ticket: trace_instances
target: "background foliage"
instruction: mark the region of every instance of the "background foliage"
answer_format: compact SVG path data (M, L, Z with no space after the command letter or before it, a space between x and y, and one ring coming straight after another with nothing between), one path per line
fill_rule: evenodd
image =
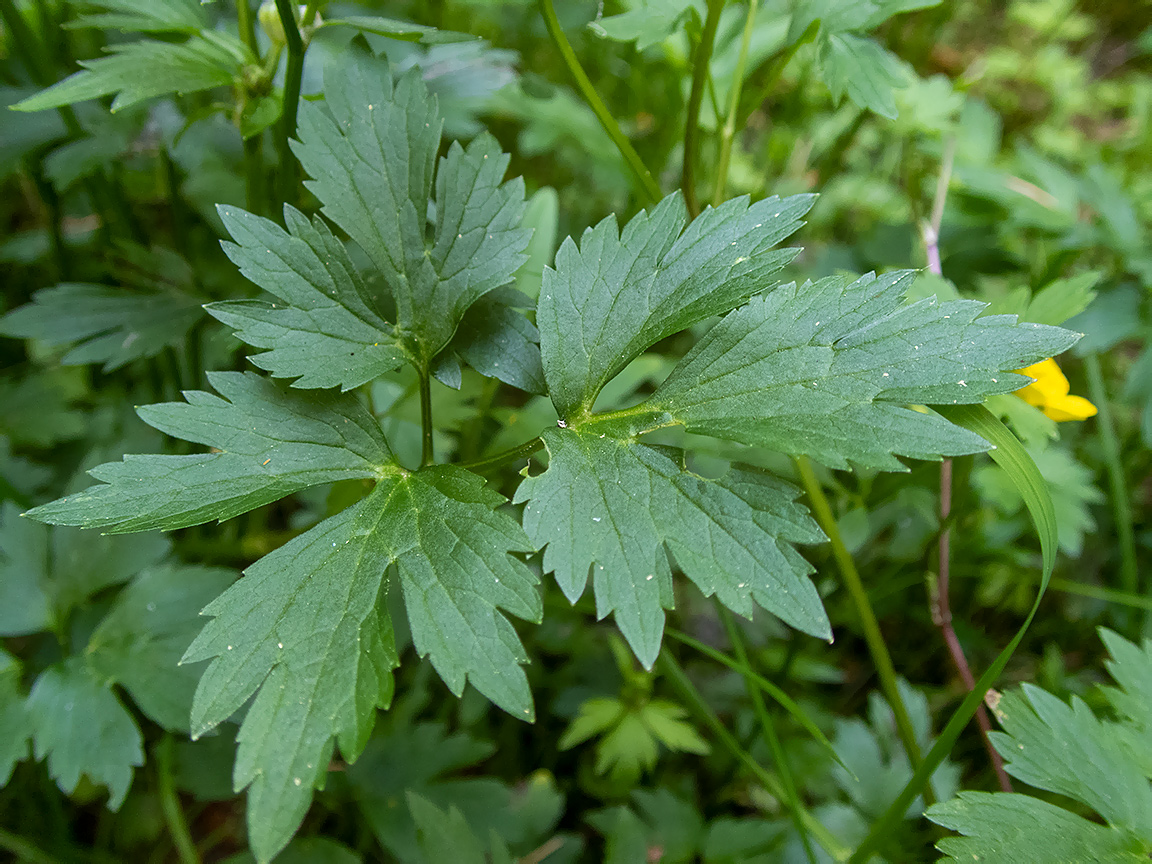
M488 0L309 3L285 29L292 4L0 0L0 139L3 287L0 352L0 849L21 861L737 862L952 859L1145 861L1152 846L1152 643L1148 642L1152 412L1152 5L1139 2L846 0L540 2ZM843 355L855 332L840 303L856 296L937 340L931 360L910 361L899 330L860 349L889 382L864 391ZM955 458L943 512L939 464L894 457L973 453L971 433L902 407L965 397L1008 423L996 455ZM959 645L976 675L992 669L1032 609L1054 546L1061 551L1037 615L994 685L988 741L956 711L969 688L952 662ZM851 403L831 435L813 392L768 386L808 336L827 349L819 375ZM1067 348L1054 324L1084 334L1051 377L1020 399L1007 372ZM615 548L600 525L554 515L601 512L626 515L634 542ZM610 305L615 296L650 298L649 271L675 273L665 306ZM755 540L727 546L701 514L722 512ZM364 157L367 105L384 116L376 161ZM753 356L749 333L771 333L776 350ZM593 569L631 574L635 597ZM594 498L577 480L597 473L611 479ZM375 211L396 215L396 238L375 221ZM452 589L424 596L429 573ZM801 284L754 297L776 279Z

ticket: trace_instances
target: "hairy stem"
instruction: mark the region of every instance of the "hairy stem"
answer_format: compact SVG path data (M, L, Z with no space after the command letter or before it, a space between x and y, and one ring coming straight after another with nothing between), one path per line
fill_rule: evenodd
M721 133L715 186L712 201L714 207L723 202L726 192L732 146L737 129L736 124L746 65L752 35L754 28L758 4L757 0L750 0L742 36L739 54L730 89L728 111Z
M801 804L787 759L779 740L774 723L767 709L759 688L751 677L752 669L744 642L744 637L728 609L716 601L716 606L737 659L746 671L742 673L746 690L754 708L764 739L770 750L786 794L785 798L808 860L812 864L816 862L806 826L801 816Z
M725 0L708 0L706 17L700 41L696 49L693 64L693 75L685 123L682 177L682 187L688 211L693 218L701 211L696 191L695 164L698 156L700 132L699 127L699 115L718 26Z
M538 0L539 8L550 36L583 98L592 110L602 126L613 142L636 178L638 188L647 205L654 204L663 197L660 187L597 93L594 86L583 69L559 23L551 0Z
M897 732L910 763L915 770L921 763L921 755L911 720L898 688L895 669L873 609L853 560L844 543L830 505L806 456L797 456L794 460L817 522L830 540L834 557L858 614L868 648L880 680L881 688L890 705L896 722Z
M661 670L667 680L680 694L685 703L712 732L726 750L752 773L755 778L775 797L784 800L786 795L784 786L780 779L757 762L740 744L707 703L667 647L661 649L659 660ZM850 853L835 837L831 832L808 811L801 807L799 814L809 832L819 845L836 861L845 861Z
M1090 398L1097 408L1096 426L1108 473L1111 500L1121 556L1121 587L1126 593L1137 594L1140 590L1132 511L1121 457L1119 441L1116 431L1098 353L1093 352L1086 355L1085 362Z

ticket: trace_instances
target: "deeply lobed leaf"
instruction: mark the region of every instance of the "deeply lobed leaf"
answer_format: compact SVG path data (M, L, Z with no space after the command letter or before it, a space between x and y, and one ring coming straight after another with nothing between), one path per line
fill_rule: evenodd
M126 456L122 462L99 465L89 473L105 483L30 510L31 517L54 524L104 528L113 533L158 528L168 530L232 517L312 485L346 479L379 477L391 470L392 455L376 421L352 395L283 393L274 384L251 373L211 372L208 379L224 399L202 391L186 391L186 403L166 403L139 408L139 415L152 426L172 436L214 448L209 454L182 456L154 455Z
M524 258L529 233L518 226L524 208L522 179L502 183L508 160L491 137L483 134L465 148L455 142L437 165L441 126L435 98L430 98L417 68L404 75L393 89L387 64L353 54L347 63L335 64L325 74L328 114L318 105L305 103L299 119L299 142L293 148L312 180L306 184L323 203L322 211L358 243L386 283L395 304L397 329L402 344L419 366L427 369L433 357L448 343L468 308L488 291L510 282ZM429 210L435 173L434 217Z
M561 418L574 423L589 413L600 389L648 346L703 319L729 311L768 286L767 277L788 263L799 250L770 248L797 229L815 196L770 197L750 205L747 198L738 198L706 210L685 229L688 213L679 194L672 194L650 212L642 211L618 233L614 216L585 231L579 247L569 238L556 254L555 269L546 269L537 311L543 361L550 395Z
M91 284L65 283L36 292L31 303L14 310L0 319L0 333L11 337L37 339L51 345L80 342L60 360L65 365L104 363L103 372L112 371L134 360L157 356L166 346L179 344L201 315L201 299L176 292L157 291L144 293Z
M112 46L111 55L81 62L85 68L52 86L12 106L17 111L38 111L116 94L110 110L115 111L164 95L189 93L233 84L244 62L255 62L240 41L232 37L210 31L203 31L182 44L147 40Z
M548 471L522 481L514 499L527 504L522 521L535 546L545 548L543 562L572 603L582 595L591 570L599 617L611 614L641 661L650 668L658 653L664 626L664 609L672 607L673 599L668 553L706 595L716 594L723 604L750 618L754 602L798 629L828 639L831 631L819 597L807 576L811 568L790 544L819 542L825 538L802 506L795 503L799 490L768 475L749 470L733 470L718 480L708 480L685 469L680 452L575 429L556 429L543 435L549 454Z
M801 286L789 285L757 298L724 318L687 354L643 408L665 415L693 431L797 455L806 454L832 467L847 468L848 462L889 470L903 470L895 454L930 460L988 449L985 441L935 415L905 408L906 403L943 404L977 404L990 394L1012 392L1028 382L1009 371L1066 350L1079 336L1059 328L1017 322L1014 316L977 317L984 304L964 300L941 303L932 298L904 306L901 302L914 274L902 272L881 276L831 277Z
M384 317L381 300L369 291L342 243L318 216L310 221L292 206L285 206L286 231L275 223L236 208L221 206L218 213L236 243L223 243L223 249L246 277L288 305L249 300L217 303L205 307L214 317L237 330L237 337L251 345L272 350L250 357L254 363L277 377L293 377L293 387L352 389L402 365L405 352L393 326Z
M256 693L241 728L234 780L237 790L250 786L248 807L251 842L261 861L273 856L291 837L309 807L313 787L322 784L334 745L352 762L364 748L376 708L391 701L391 669L399 663L383 599L385 570L394 563L417 652L428 656L449 687L459 695L466 680L514 716L532 718L531 696L520 663L527 659L513 628L498 609L537 621L541 613L533 573L507 553L532 551L524 532L511 518L493 509L505 500L463 469L443 465L412 474L384 478L367 497L260 560L246 571L246 576L203 610L214 617L186 652L185 662L215 658L200 681L192 711L192 732L198 736L228 718Z

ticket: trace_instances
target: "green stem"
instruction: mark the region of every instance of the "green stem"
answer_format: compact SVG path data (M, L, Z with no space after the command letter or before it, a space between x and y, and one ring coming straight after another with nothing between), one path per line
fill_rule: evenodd
M682 188L688 210L693 219L699 213L700 207L696 191L695 166L698 154L700 134L699 125L699 115L718 26L725 0L708 0L706 17L700 41L696 49L693 65L693 74L686 118L682 175Z
M259 48L256 35L255 19L252 13L250 4L251 0L237 0L237 14L239 35L254 56L259 59Z
M1096 425L1107 468L1114 517L1121 553L1121 588L1130 595L1140 593L1135 538L1130 500L1121 458L1121 453L1098 353L1092 352L1084 357L1091 401L1096 405L1098 413Z
M770 97L775 90L786 68L801 48L814 40L820 29L820 21L816 20L811 23L798 40L788 47L785 52L774 60L765 75L764 80L757 91L756 95L745 100L739 111L737 126L742 129L751 114Z
M718 206L725 198L732 146L734 139L741 92L743 87L744 76L751 39L754 28L758 4L757 0L750 0L737 62L730 90L727 116L721 131L717 172L712 202L713 206Z
M579 91L619 151L636 178L639 190L647 204L654 204L663 197L660 187L598 95L594 86L583 69L559 23L551 0L538 0L538 4L547 29Z
M857 611L869 651L880 680L881 688L892 709L901 742L912 767L918 768L922 760L911 720L898 688L895 669L875 615L859 574L842 538L828 500L823 492L807 457L798 455L794 460L817 522L831 542L834 557Z
M267 215L265 187L263 149L262 145L263 133L259 133L243 141L244 158L246 185L246 206L249 211L258 215Z
M22 862L29 864L59 864L58 860L38 847L30 841L18 835L0 828L0 848L14 855Z
M173 739L166 735L156 746L154 750L157 773L159 798L164 819L181 864L201 864L201 860L191 836L175 786L172 770L172 753Z
M419 391L421 412L422 448L421 467L431 464L434 458L433 445L433 421L431 400L430 373L426 368L419 371Z
M10 35L9 43L37 83L44 87L51 84L55 76L52 66L42 50L43 45L19 11L12 0L0 0L0 14Z
M659 660L662 672L671 685L678 691L687 705L713 733L727 751L752 773L756 778L771 794L784 801L786 795L784 786L777 776L763 767L747 752L727 729L693 684L667 647L661 649ZM845 861L850 853L821 822L801 806L798 814L808 830L822 848L836 861Z
M716 606L738 661L748 671L743 674L746 690L755 710L765 741L768 745L786 793L786 801L809 862L815 864L816 860L804 821L801 817L801 806L792 775L772 719L768 712L759 688L751 676L751 668L742 633L728 610L717 601Z
M543 447L544 443L542 438L536 437L524 443L500 452L488 457L468 462L462 462L460 466L475 473L485 473L508 463L528 458Z
M297 115L304 61L305 47L301 34L300 25L296 19L293 3L288 0L275 0L284 33L288 58L286 67L281 119L277 138L279 158L280 204L291 203L296 198L296 164L289 142L295 136Z

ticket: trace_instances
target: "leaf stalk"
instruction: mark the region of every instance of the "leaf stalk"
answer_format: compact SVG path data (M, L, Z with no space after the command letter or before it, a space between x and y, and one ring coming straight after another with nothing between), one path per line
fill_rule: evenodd
M771 716L768 712L759 688L752 677L752 671L744 641L744 637L728 609L717 601L716 606L737 660L743 668L742 675L749 698L752 702L764 738L770 750L786 794L785 799L809 863L816 864L816 858L812 848L808 830L801 816L801 805L789 765L778 736ZM756 8L754 1L750 7Z
M726 193L731 153L737 126L737 119L745 72L752 34L754 30L758 0L749 0L747 14L741 40L741 44L730 90L727 116L721 131L718 162L712 205L719 206L723 201Z
M696 49L693 65L693 74L686 118L682 175L682 186L686 205L691 217L695 218L701 212L696 190L695 165L698 155L700 134L699 115L718 27L725 0L708 0L706 17L700 41Z
M881 688L893 712L899 737L909 761L914 769L920 766L922 758L910 717L899 690L893 662L860 576L843 540L829 502L823 491L807 457L802 455L793 458L817 522L830 540L834 557L858 614L866 642L880 681Z
M1140 590L1135 539L1130 499L1121 458L1119 442L1104 380L1099 354L1093 351L1084 357L1091 401L1097 406L1096 425L1109 479L1110 495L1121 554L1120 576L1122 589L1129 594L1138 594Z
M433 445L433 420L431 400L430 375L426 367L419 371L419 390L421 414L422 446L421 467L431 464L434 458Z
M538 5L549 34L568 70L581 94L621 154L636 179L638 187L646 204L651 205L662 199L663 193L651 173L597 93L594 86L583 69L559 23L551 0L538 0Z
M769 792L783 801L786 797L786 792L780 778L765 768L743 748L735 737L724 725L715 712L707 703L667 647L662 647L658 660L662 673L703 723L708 726L726 750L752 773ZM849 852L830 831L807 810L801 807L800 816L808 830L822 848L836 861L847 861Z

